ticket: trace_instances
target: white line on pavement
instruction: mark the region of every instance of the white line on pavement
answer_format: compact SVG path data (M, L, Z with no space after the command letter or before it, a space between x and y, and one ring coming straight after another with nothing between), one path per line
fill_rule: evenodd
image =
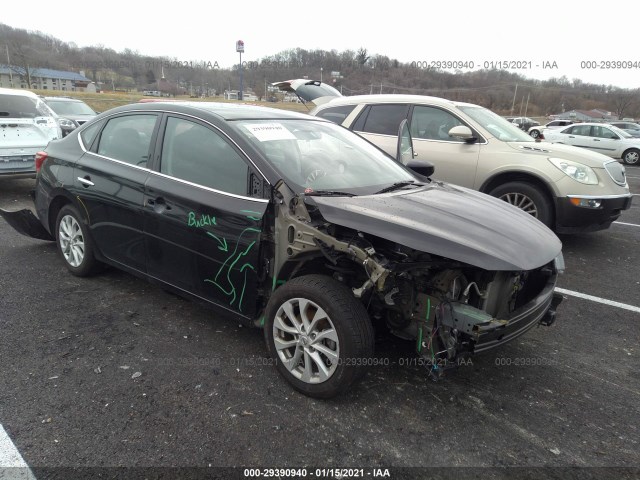
M35 477L17 449L0 423L0 477L18 480L35 480ZM3 477L2 473L8 474L8 477Z
M618 224L631 226L640 227L640 225L636 224L629 223L616 221L615 220L614 224Z
M640 313L640 307L635 306L613 301L598 297L577 292L574 291L556 287L555 290L560 293L600 303L611 306L628 310L635 312Z

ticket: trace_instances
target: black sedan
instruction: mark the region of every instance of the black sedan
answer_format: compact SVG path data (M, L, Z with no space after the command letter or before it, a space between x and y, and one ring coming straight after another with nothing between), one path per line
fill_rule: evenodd
M401 126L397 155L408 158L407 167L354 133L325 120L291 112L247 105L178 102L128 105L105 112L37 155L36 217L28 210L0 214L21 233L57 242L61 259L72 275L85 276L98 272L103 264L115 266L178 293L206 303L248 325L264 328L266 343L279 371L296 389L308 395L326 398L344 391L365 372L373 357L374 329L387 330L414 343L434 379L464 357L508 342L536 325L553 323L560 298L553 290L563 266L560 241L545 225L512 205L479 192L429 180L430 166L415 161L406 123Z

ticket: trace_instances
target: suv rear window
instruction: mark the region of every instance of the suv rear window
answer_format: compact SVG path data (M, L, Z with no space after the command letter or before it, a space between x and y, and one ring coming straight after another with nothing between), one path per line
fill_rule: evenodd
M346 117L352 112L356 105L346 105L328 108L327 108L318 113L317 116L331 121L337 124L342 124Z
M0 118L24 118L47 117L56 116L51 110L42 100L22 95L0 95Z

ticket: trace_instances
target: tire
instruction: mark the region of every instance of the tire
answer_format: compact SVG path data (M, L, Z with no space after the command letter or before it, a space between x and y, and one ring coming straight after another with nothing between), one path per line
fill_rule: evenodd
M636 149L629 149L623 153L622 159L625 164L630 165L638 165L640 162L640 151Z
M99 264L94 255L94 249L93 242L87 228L78 211L73 205L65 205L60 210L57 217L55 227L56 241L59 252L68 270L74 275L81 277L88 276L96 272L99 268Z
M539 130L535 130L535 129L529 133L532 138L537 139L540 135L540 134Z
M345 391L366 372L366 367L371 364L374 348L374 334L372 324L364 307L346 286L328 276L320 275L307 275L293 279L275 291L267 307L264 331L268 352L275 361L279 373L299 392L314 398L331 398ZM307 315L301 316L301 311Z
M553 207L549 197L537 187L529 183L523 182L510 182L499 186L492 190L489 194L520 208L533 216L550 228L553 226Z

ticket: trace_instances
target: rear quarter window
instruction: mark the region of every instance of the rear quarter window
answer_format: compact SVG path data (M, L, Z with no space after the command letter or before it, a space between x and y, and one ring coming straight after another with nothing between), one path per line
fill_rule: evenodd
M340 106L327 108L319 112L317 116L324 119L329 120L337 124L341 125L348 115L352 112L356 105L346 105Z

